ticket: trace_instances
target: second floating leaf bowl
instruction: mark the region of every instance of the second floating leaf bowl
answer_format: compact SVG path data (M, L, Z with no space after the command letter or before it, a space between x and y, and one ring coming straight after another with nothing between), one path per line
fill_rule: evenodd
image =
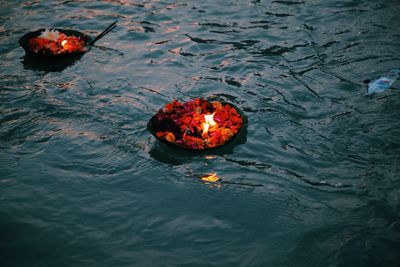
M90 50L94 43L104 36L116 27L117 20L115 21L96 37L94 38L81 32L74 30L56 28L47 30L45 29L40 29L23 35L19 40L20 46L25 50L26 56L38 58L53 61L69 58L80 58L85 53Z

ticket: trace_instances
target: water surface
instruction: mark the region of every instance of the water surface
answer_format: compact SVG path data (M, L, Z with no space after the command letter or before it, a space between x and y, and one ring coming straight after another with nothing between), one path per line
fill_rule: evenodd
M380 94L366 96L367 88L363 82L400 65L399 49L400 3L396 0L374 1L360 0L262 1L88 1L0 1L0 261L2 266L400 266L400 119L400 85ZM246 142L220 153L196 155L169 149L158 143L146 130L147 121L163 105L175 98L183 101L202 96L217 96L240 107L249 118ZM27 62L17 40L26 32L45 27L72 28L95 36L117 18L119 26L74 64L60 69L49 69L43 64ZM200 181L200 176L216 172L222 183L208 184Z

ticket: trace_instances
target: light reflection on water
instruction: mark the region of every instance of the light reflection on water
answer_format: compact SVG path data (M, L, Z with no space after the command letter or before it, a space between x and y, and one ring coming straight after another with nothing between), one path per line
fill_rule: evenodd
M0 100L0 214L2 262L5 266L69 266L73 265L116 266L351 266L399 266L399 148L398 89L367 97L363 80L373 78L399 65L399 4L395 0L378 3L367 1L204 1L200 2L126 1L0 1ZM186 100L200 96L217 96L240 107L249 118L246 140L235 146L215 153L193 154L160 145L146 130L147 121L162 106L173 99ZM44 27L72 28L95 36L115 19L119 20L117 29L102 39L80 59L65 65L48 68L46 62L28 62L17 42L25 32ZM201 176L216 173L220 180L214 183L201 181Z

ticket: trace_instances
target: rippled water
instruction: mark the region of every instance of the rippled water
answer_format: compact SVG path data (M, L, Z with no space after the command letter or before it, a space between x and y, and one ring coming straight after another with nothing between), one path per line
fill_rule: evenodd
M367 96L364 82L400 65L400 2L396 0L374 1L361 0L189 1L35 1L0 1L0 266L400 266L400 119L400 86L380 94ZM181 100L216 95L239 106L249 118L246 142L220 154L193 155L169 149L157 143L146 130L146 123L161 106L175 98ZM26 61L17 40L26 32L44 27L69 28L96 35L115 19L119 20L117 29L100 40L94 48L71 66L53 72ZM221 178L221 183L203 184L198 177L214 172Z

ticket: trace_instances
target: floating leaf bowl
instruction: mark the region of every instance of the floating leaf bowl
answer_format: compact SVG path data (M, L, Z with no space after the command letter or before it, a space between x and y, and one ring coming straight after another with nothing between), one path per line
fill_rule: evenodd
M69 58L78 58L80 57L89 50L92 44L91 44L94 38L81 32L75 30L61 29L56 28L54 29L68 36L73 36L82 39L85 43L85 51L80 51L68 53L54 54L49 53L47 54L37 53L33 51L29 45L29 41L33 38L35 38L41 35L41 33L45 31L45 29L39 29L39 30L27 33L20 38L19 41L20 46L24 49L27 56L39 57L39 58L51 60L55 60Z
M81 51L70 52L57 54L49 53L45 54L41 53L35 53L29 45L29 41L33 38L39 37L46 29L40 29L36 31L30 32L24 35L19 39L19 43L26 53L26 56L38 57L42 59L46 59L55 61L56 60L70 58L80 58L84 53L88 52L93 45L97 41L113 30L117 25L117 21L112 22L105 30L95 37L92 37L83 33L79 31L66 29L62 29L56 28L52 29L64 34L69 37L76 37L83 41L85 50Z
M247 117L242 110L235 105L224 101L219 101L223 106L227 104L236 110L236 111L240 116L242 120L242 125L240 129L226 142L213 147L208 147L200 149L196 148L191 148L187 146L181 145L177 143L168 141L165 139L157 136L157 130L159 127L160 122L158 119L156 114L150 119L147 125L147 129L160 143L164 144L169 147L173 148L177 148L181 150L196 152L209 152L213 151L214 152L223 148L230 148L233 146L244 142L246 138L247 128ZM215 100L209 100L212 101L217 101Z

